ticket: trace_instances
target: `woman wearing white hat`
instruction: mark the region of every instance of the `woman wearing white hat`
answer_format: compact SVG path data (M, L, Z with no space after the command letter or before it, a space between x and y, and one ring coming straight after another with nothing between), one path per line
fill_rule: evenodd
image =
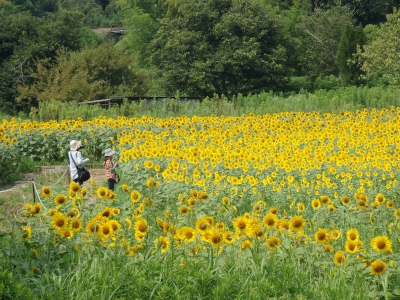
M85 163L89 161L89 158L84 158L79 150L83 148L81 141L76 140L72 140L70 143L70 151L68 152L69 160L69 167L71 180L81 185L83 184L84 179L80 178L78 174L78 167L79 169L83 168Z
M115 153L115 151L110 148L109 148L104 151L104 161L103 165L105 169L105 175L106 179L108 182L108 186L109 190L113 191L115 183L116 183L117 175L115 170L118 165L118 161L114 163L112 162L112 158Z

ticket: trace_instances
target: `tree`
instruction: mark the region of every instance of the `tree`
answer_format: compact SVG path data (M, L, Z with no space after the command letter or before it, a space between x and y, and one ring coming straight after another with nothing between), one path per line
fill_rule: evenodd
M17 85L30 85L32 82L31 73L36 71L36 66L35 61L47 66L51 64L56 55L56 51L61 47L76 51L89 44L97 41L93 37L95 34L90 35L82 24L82 15L78 13L68 12L61 12L52 16L55 18L41 18L33 16L28 12L20 12L4 10L0 10L0 25L2 29L0 32L0 109L6 112L11 113L22 110L29 110L30 105L35 105L35 101L29 102L23 101L16 103L14 99L18 96Z
M76 52L67 51L64 47L57 51L57 58L55 63L50 68L37 61L36 66L37 71L31 74L34 79L33 83L29 85L19 85L18 90L20 94L17 100L34 99L38 101L42 101L57 100L62 101L91 100L108 97L112 95L144 95L147 89L145 74L135 71L135 67L134 63L126 54L115 48L111 45L104 44L97 47L93 47Z
M199 95L206 96L215 93L229 95L254 92L265 90L278 90L282 88L284 81L286 52L279 41L281 25L272 11L268 12L255 2L247 0L207 0L203 1L185 0L180 3L175 14L164 18L158 31L149 48L152 63L159 68L165 90L168 95L173 95L178 90L184 94Z
M147 52L147 47L148 45L155 35L159 27L160 8L156 4L155 0L143 0L139 1L123 0L117 0L116 4L122 11L124 17L123 22L125 27L128 28L118 43L118 47L121 47L134 56L139 65L149 67L149 56Z
M47 13L56 13L59 9L59 1L57 0L9 0L10 2L16 6L17 6L20 11L28 11L33 15L39 17L43 16Z
M298 26L300 42L296 51L299 55L298 60L303 73L314 79L320 76L339 75L339 69L336 63L336 55L340 39L343 31L347 25L353 23L352 14L346 7L336 7L326 10L317 10L312 14L309 15L303 14L302 20Z
M400 25L400 10L395 10L393 14L387 15L387 21L380 26L379 30L375 33L376 37L374 40L364 47L363 51L359 48L358 56L362 64L362 69L365 73L365 77L369 82L374 83L382 82L394 85L400 85Z
M357 52L357 48L362 49L366 41L365 35L361 26L353 26L352 24L348 24L344 30L341 37L338 47L336 58L336 62L338 66L340 74L340 78L343 85L355 84L356 85L361 83L361 73L362 75L361 67L354 58L354 57Z

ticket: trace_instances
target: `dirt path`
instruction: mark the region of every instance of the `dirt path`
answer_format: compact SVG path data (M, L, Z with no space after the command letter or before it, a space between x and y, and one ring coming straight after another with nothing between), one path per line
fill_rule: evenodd
M64 166L45 166L47 167L42 167L41 172L35 173L28 173L24 174L24 178L22 180L0 187L0 200L3 199L5 203L9 199L17 194L21 194L22 198L26 198L23 194L25 189L25 194L30 194L30 198L32 198L32 188L28 193L26 192L27 188L32 187L32 181L34 181L37 189L39 190L42 186L47 186L51 187L52 185L59 186L64 184L65 186L68 182L68 175L65 171L66 167ZM105 186L104 169L100 168L88 168L89 172L91 173L91 177L97 185L101 186ZM96 197L90 197L87 201L86 205L89 205L95 202ZM83 187L91 188L92 186L89 181L88 181L83 184Z

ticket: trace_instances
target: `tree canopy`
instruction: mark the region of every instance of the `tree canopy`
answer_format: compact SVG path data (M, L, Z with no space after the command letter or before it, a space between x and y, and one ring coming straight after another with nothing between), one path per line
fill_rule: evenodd
M162 75L164 88L170 94L177 90L185 94L210 95L214 93L230 95L240 92L245 93L267 90L279 89L283 86L285 71L286 50L280 45L280 32L282 27L279 21L275 16L273 10L267 11L252 1L240 0L207 0L205 1L185 1L180 4L178 12L174 15L164 17L161 21L161 25L149 47L152 63L157 67Z
M204 96L223 94L229 97L239 93L244 94L271 91L278 93L291 93L303 90L328 89L348 85L366 85L399 84L397 55L399 0L282 0L86 0L0 0L0 110L9 113L22 110L27 111L39 101L60 100L88 100L113 94L147 96L174 96L178 91L181 95ZM123 35L112 34L110 28L124 27ZM99 28L96 32L108 31L107 35L96 34L93 29Z

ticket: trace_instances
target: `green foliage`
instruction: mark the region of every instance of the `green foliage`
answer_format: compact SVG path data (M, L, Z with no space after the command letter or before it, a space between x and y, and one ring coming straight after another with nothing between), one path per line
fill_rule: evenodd
M125 27L129 28L118 43L118 47L121 47L133 56L137 58L139 64L148 66L150 56L147 50L147 46L153 38L159 27L159 20L158 22L159 13L156 5L154 5L154 1L135 1L134 4L126 0L119 0L116 2L123 12L123 22Z
M307 15L303 13L303 16L297 27L300 35L299 38L300 42L296 50L298 57L299 63L303 73L313 79L319 76L339 75L339 69L336 63L336 55L342 33L348 24L353 23L351 10L344 7L334 7L327 10L318 9L312 14Z
M240 93L230 98L216 95L212 97L207 97L201 101L186 101L182 99L171 98L160 101L150 101L144 100L136 102L125 101L121 106L114 104L108 109L102 108L98 105L85 105L77 106L76 103L51 101L39 103L39 110L33 109L30 117L32 121L69 120L80 118L85 121L104 116L113 118L124 117L140 117L144 116L164 118L185 115L189 117L195 116L224 115L238 116L251 113L257 114L276 113L284 111L298 111L339 112L345 110L354 111L365 107L386 108L393 106L400 106L400 90L396 87L340 87L339 79L335 76L319 77L314 83L319 88L313 94L300 87L311 85L310 78L291 78L294 91L297 83L298 93L276 94L271 91L244 96ZM81 138L87 138L84 134Z
M382 83L388 83L394 85L400 84L400 55L397 50L400 46L399 36L400 34L400 10L396 10L393 14L387 16L387 22L381 25L378 31L376 31L376 38L364 47L364 51L359 50L358 54L362 64L362 69L365 73L366 80L371 84L376 85Z
M366 38L362 27L359 26L355 27L351 24L348 24L345 28L340 39L336 56L336 62L338 66L340 74L340 78L343 85L349 85L353 84L357 85L363 82L360 77L362 73L359 65L354 57L357 52L357 48L362 49L366 42Z
M3 29L0 33L0 76L2 80L0 82L0 109L6 112L11 113L23 110L28 112L31 105L36 105L35 101L25 101L16 102L15 98L19 96L16 86L21 85L31 85L33 80L32 74L36 71L36 63L47 67L55 57L58 48L63 47L70 51L77 50L89 43L93 43L93 38L89 36L85 30L81 21L82 16L80 13L64 12L55 15L55 19L48 19L35 17L26 12L16 12L12 14L6 11L0 10L0 25Z
M16 300L14 299L22 300L26 299L27 300L34 299L38 299L32 292L26 284L22 282L20 277L9 270L0 270L0 298L4 300ZM0 244L1 246L5 245Z
M140 95L146 92L145 74L134 71L134 61L127 56L121 51L115 48L111 45L104 44L97 47L93 47L85 49L79 52L69 52L64 49L58 51L57 61L54 65L48 68L39 61L36 66L37 71L31 75L36 81L31 85L21 85L17 88L20 93L18 100L29 99L35 99L42 103L53 99L61 101L81 101L99 99L115 95Z
M267 89L279 89L283 84L285 71L284 66L287 51L280 44L279 38L281 26L274 13L265 11L258 5L251 1L218 1L208 0L203 2L191 1L184 1L179 4L179 14L162 19L161 26L151 44L149 50L152 54L151 59L153 64L159 68L163 81L163 86L167 95L173 94L178 90L184 95L206 95L211 96L213 93L231 95L241 92L245 93Z
M37 0L33 1L27 0L9 0L9 2L16 6L18 10L23 11L28 11L33 15L40 17L45 15L49 13L54 13L58 11L60 1L54 0Z
M9 183L13 182L22 178L23 177L22 173L27 172L33 172L35 168L34 169L35 164L31 158L24 156L21 151L13 146L4 146L4 144L0 144L0 154L2 158L0 162L0 169L3 171L0 175L0 186Z

